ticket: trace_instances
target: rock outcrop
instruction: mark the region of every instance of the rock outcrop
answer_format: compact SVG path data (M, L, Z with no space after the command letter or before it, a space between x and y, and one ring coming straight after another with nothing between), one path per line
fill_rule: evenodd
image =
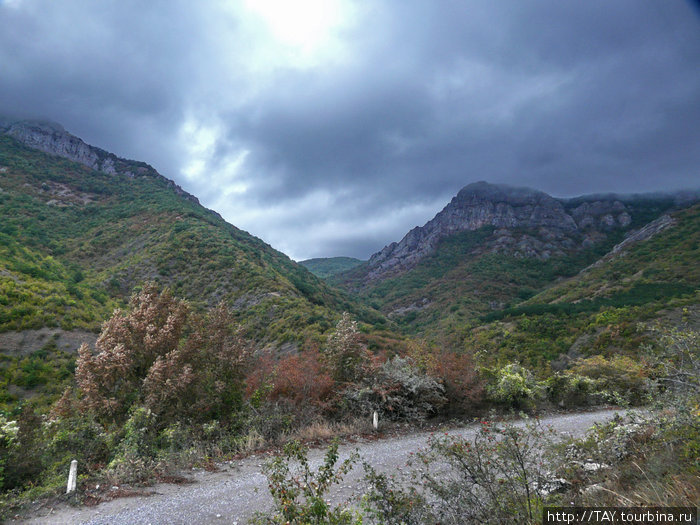
M664 230L674 225L676 222L670 215L665 214L644 226L638 230L632 231L628 233L623 241L614 246L610 252L590 266L582 271L588 271L589 269L597 267L615 258L623 255L628 248L635 244L649 239Z
M481 249L494 252L506 252L517 256L544 259L557 255L562 255L580 247L587 247L601 239L607 231L628 227L633 220L625 203L613 197L600 197L571 205L566 201L536 190L478 182L464 187L440 213L422 227L417 227L408 232L402 240L387 246L370 258L368 277L372 281L413 267L422 259L433 252L441 239L466 230L477 230L486 226L495 227L494 233Z
M37 149L46 153L59 156L81 164L95 170L111 175L118 175L130 178L141 176L149 176L161 178L179 194L186 199L199 204L197 198L186 192L173 181L162 176L152 167L145 163L127 160L96 147L87 144L82 140L66 131L61 125L49 121L29 120L14 120L0 117L0 132L10 136L29 147Z

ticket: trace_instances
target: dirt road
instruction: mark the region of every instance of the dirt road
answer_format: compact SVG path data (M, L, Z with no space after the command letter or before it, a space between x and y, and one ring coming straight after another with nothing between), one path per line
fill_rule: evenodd
M262 456L251 456L244 459L223 465L220 472L197 471L192 473L193 483L185 485L157 485L148 489L151 495L117 499L92 507L74 507L64 506L54 509L45 509L32 519L12 523L39 524L141 525L182 524L245 524L255 511L268 509L272 501L268 493L266 479L261 472L261 466L267 458ZM340 445L341 461L357 448L363 459L373 464L378 471L393 472L405 467L409 454L425 446L431 433L422 432L388 439ZM541 421L561 433L580 437L593 423L606 421L621 411L605 410L593 412L547 416ZM330 497L334 502L344 501L353 496L353 492L361 490L362 467L358 466L347 475L341 486L336 486ZM325 449L313 449L309 455L312 466L317 467L322 459ZM473 426L452 430L450 434L472 436L477 426Z

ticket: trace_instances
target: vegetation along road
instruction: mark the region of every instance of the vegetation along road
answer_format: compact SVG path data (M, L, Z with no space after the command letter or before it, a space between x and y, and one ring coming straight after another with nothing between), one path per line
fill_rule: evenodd
M93 507L44 509L39 515L21 523L36 524L114 524L119 523L144 524L246 523L254 512L268 509L273 502L267 490L267 481L261 470L266 457L254 455L244 459L223 464L218 472L197 471L192 474L194 483L183 485L160 484L150 488L147 494L129 498L119 498ZM362 459L372 464L378 471L395 472L404 468L410 454L426 446L431 432L419 432L398 437L343 445L339 448L341 460L349 456L357 448ZM541 422L565 436L580 437L596 422L603 422L612 418L620 410L602 410L593 412L553 415L542 418ZM331 493L330 498L337 503L348 500L362 491L363 469L357 465ZM317 468L323 459L324 449L310 450L309 459L312 467ZM478 425L470 425L463 428L451 430L451 434L472 438Z

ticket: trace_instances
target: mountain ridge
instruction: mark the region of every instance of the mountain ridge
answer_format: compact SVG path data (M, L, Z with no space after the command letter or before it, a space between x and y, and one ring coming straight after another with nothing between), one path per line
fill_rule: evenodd
M82 295L87 299L95 292L106 305L107 297L126 299L133 288L146 280L157 280L181 296L209 306L223 300L243 315L249 310L267 311L267 316L255 316L256 333L273 334L266 340L284 342L294 338L287 328L273 321L280 312L296 304L302 310L331 308L323 313L328 319L320 324L311 320L312 332L322 333L330 328L332 319L344 310L359 311L352 299L338 290L332 289L305 269L261 240L224 221L219 214L202 206L199 201L146 163L127 160L90 145L69 133L60 125L43 121L15 121L0 118L0 206L6 219L0 227L0 233L9 250L0 256L0 278L14 289L20 287L32 296L31 319L20 309L10 315L0 315L0 331L11 329L38 329L46 324L39 312L50 294L30 292L30 280L36 277L52 289L72 272L81 275L79 283L67 283L73 288L90 284ZM95 330L100 323L88 320L79 322L80 328ZM109 308L96 303L90 308L102 317ZM304 321L302 316L296 323L301 339ZM70 295L61 284L58 296ZM64 304L52 310L70 311ZM71 320L64 329L71 330L75 323ZM318 316L320 311L309 315L310 320ZM62 324L60 315L53 323ZM9 297L4 304L13 304Z
M672 200L675 205L682 201L685 206L698 200L698 192L679 192L675 194L625 195L609 194L596 194L565 199L558 199L538 190L480 181L466 186L437 214L423 226L414 227L400 241L391 243L370 257L367 266L367 280L378 280L415 267L417 263L433 252L441 239L465 230L474 231L486 226L496 227L497 236L491 248L497 252L511 252L517 256L532 257L542 260L568 252L577 246L588 247L601 240L601 235L616 229L624 230L633 225L632 210L629 203L636 200ZM512 235L507 231L516 228L536 231L538 235Z
M29 147L79 163L91 169L110 175L123 175L132 179L138 176L149 176L161 178L167 182L178 195L197 204L201 204L197 198L184 190L172 180L162 175L150 165L144 162L125 159L103 149L86 143L78 137L70 133L61 125L55 122L37 119L33 120L18 120L0 116L0 133L8 135Z
M323 278L327 278L355 267L365 262L357 258L340 256L335 257L321 258L314 258L298 261L298 263L307 268L312 273L318 277Z

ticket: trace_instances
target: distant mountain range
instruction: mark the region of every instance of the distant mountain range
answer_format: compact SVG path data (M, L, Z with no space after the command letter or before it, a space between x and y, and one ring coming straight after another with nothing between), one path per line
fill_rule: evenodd
M326 278L351 269L363 263L362 260L350 257L332 257L328 258L316 258L300 261L298 262L315 275L322 278Z

